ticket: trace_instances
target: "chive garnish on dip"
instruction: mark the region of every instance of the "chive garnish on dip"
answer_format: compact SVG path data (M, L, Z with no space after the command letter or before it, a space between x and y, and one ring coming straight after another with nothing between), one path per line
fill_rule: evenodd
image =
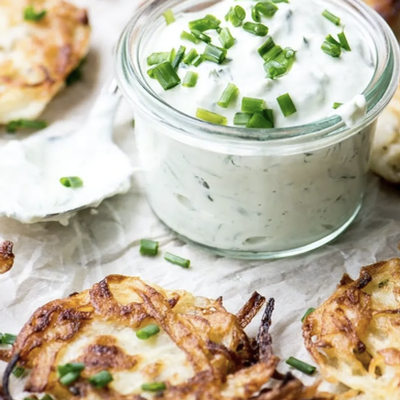
M203 56L203 59L219 64L221 64L226 58L227 54L227 50L223 48L218 47L211 44L207 44L207 45L202 56Z
M155 241L145 239L141 239L140 244L140 253L143 255L153 256L157 255L158 251L159 243Z
M180 84L181 80L170 62L164 62L156 67L152 70L155 78L160 84L164 90L169 90Z
M159 382L154 382L152 383L148 383L141 385L141 389L144 391L155 392L165 391L166 387L165 383Z
M297 112L296 108L289 94L287 93L283 95L282 95L277 98L277 101L279 105L284 116L287 117Z
M335 102L333 105L333 109L337 109L343 105L343 103Z
M186 47L184 46L180 46L178 50L174 59L171 64L174 69L177 70L181 62L184 57L186 51Z
M251 12L253 21L257 23L261 22L261 18L260 14L257 10L256 7L252 7L252 11Z
M157 335L160 331L160 329L158 325L154 324L150 324L145 327L135 332L138 339L143 340L147 340L151 337Z
M261 14L267 17L272 17L277 12L278 8L278 6L272 2L270 1L264 1L256 4L255 9Z
M113 378L110 372L106 370L102 370L104 371L101 371L95 375L91 376L88 380L91 385L96 388L102 388L106 387L109 383L113 381Z
M169 25L174 22L175 22L175 17L173 11L170 9L169 9L163 13L163 15L167 24L168 25Z
M183 61L183 63L187 65L191 65L196 58L198 57L198 53L196 49L191 49L184 58Z
M198 108L196 113L196 117L199 119L204 120L204 121L219 125L226 125L227 121L226 117L223 116L209 111L201 108Z
M322 17L323 16L327 19L334 24L338 26L340 25L340 18L336 16L329 11L328 10L324 10L322 13Z
M264 117L262 113L256 112L258 113L253 114L253 115L249 121L246 126L248 128L253 128L260 129L264 128L266 129L271 128L273 127L271 123Z
M231 102L235 100L239 93L239 88L238 90L237 86L232 83L229 83L222 94L218 102L217 103L220 107L224 108L228 108Z
M182 86L190 88L192 88L196 86L198 78L198 73L192 71L188 71L185 76L182 83Z
M190 260L186 259L183 258L173 254L167 252L164 257L165 260L171 263L179 266L186 269L190 267Z
M243 21L246 17L246 11L240 6L234 6L236 7L232 7L230 11L227 15L228 19L232 24L233 26L238 27L243 23Z
M262 99L253 98L247 97L243 97L241 106L241 110L242 112L254 114L255 113L262 113L265 108L266 110L266 104L264 100Z
M346 36L343 29L343 31L342 32L338 34L338 37L342 48L347 51L351 51L351 48L349 44Z
M286 361L286 365L287 364L296 369L308 375L312 375L316 371L316 367L297 359L293 357L289 357Z
M206 43L210 43L211 41L211 37L205 34L200 31L196 30L192 30L191 32L193 36L194 36L201 41L205 42Z
M192 34L185 31L182 31L180 38L183 40L187 40L195 44L197 44L201 42L197 37Z
M229 49L230 48L234 45L235 41L235 40L231 34L229 28L225 28L222 28L220 32L218 37L222 45L225 49Z
M204 60L203 56L202 55L198 55L193 61L192 64L193 66L198 67Z
M147 58L147 62L148 66L157 65L161 63L169 60L170 53L168 52L156 52L158 53L153 53Z
M243 126L247 125L247 124L250 120L252 116L252 114L251 113L247 113L239 112L235 114L234 119L233 121L234 125Z
M64 186L68 188L78 188L83 186L83 182L82 179L76 176L72 176L70 177L64 177L60 178L60 183Z
M325 53L332 57L336 58L340 57L341 53L341 48L340 44L339 46L331 42L332 41L325 40L322 45L321 48Z
M201 32L203 32L209 30L214 30L218 28L221 22L220 20L219 20L215 17L211 15L208 15L204 18L192 21L190 21L188 25L190 30L197 30Z
M262 37L267 35L268 33L268 27L259 23L247 22L243 24L243 29L257 36L261 36Z

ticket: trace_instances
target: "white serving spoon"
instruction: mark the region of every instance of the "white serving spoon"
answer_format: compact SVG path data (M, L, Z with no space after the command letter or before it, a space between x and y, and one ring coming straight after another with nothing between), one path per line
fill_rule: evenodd
M27 139L10 141L0 149L0 215L12 218L24 223L31 223L43 221L58 221L64 224L68 223L68 219L81 209L98 206L104 199L128 191L131 185L130 180L133 170L127 155L112 142L113 124L114 118L120 99L115 81L111 85L100 94L86 121L79 127L71 127L71 123L60 122ZM82 187L70 188L60 183L60 178L79 177L83 183Z

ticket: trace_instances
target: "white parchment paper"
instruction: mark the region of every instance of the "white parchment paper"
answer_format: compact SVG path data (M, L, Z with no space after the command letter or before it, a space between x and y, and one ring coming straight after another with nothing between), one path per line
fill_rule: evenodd
M300 320L306 309L320 304L334 289L344 272L356 277L361 266L398 255L397 245L400 240L400 192L371 176L363 210L348 231L332 243L306 255L275 261L236 261L214 256L179 241L153 215L144 196L140 172L134 175L131 190L128 194L107 200L96 210L85 210L72 219L69 226L65 227L57 223L26 225L7 219L0 219L0 238L14 241L16 258L14 268L7 274L0 276L0 332L17 333L36 308L53 299L66 296L75 291L86 289L109 274L122 274L139 276L146 280L171 289L185 289L200 295L216 298L222 295L227 309L235 313L255 289L267 297L273 297L277 300L272 329L275 353L283 359L292 356L311 361L303 346ZM72 120L79 124L84 119L102 85L113 72L112 51L121 31L138 4L138 0L75 0L76 5L88 7L93 28L91 52L84 70L85 79L61 93L48 108L43 116L47 121ZM123 102L116 122L114 139L130 157L134 166L139 167L135 151L134 129L129 125L134 113ZM160 255L156 258L140 257L138 244L142 237L160 241ZM188 271L164 261L162 255L166 250L192 260L192 266ZM6 140L19 140L0 133L0 146ZM254 323L250 328L251 333L256 333ZM283 363L281 370L288 370Z

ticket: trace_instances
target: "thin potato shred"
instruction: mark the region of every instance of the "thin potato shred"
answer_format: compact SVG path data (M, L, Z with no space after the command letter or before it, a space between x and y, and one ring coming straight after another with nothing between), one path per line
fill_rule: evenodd
M7 355L9 363L5 374L4 389L7 398L11 398L7 378L16 364L31 370L24 389L29 392L48 393L58 400L77 399L112 399L141 400L154 397L167 400L242 400L312 400L332 398L318 393L317 386L306 387L290 373L283 375L275 371L279 359L272 354L269 330L274 303L273 299L268 301L257 339L250 339L243 330L266 301L256 292L236 316L226 311L222 304L222 299L214 300L195 296L183 291L169 291L147 284L138 278L111 275L90 289L64 299L52 301L37 310L20 332L12 349ZM79 379L68 387L61 385L56 368L69 362L82 362L86 365ZM104 389L95 389L88 383L88 378L103 370L109 370L114 380ZM148 340L139 340L134 333L150 323L157 324L161 329L159 333ZM143 392L141 384L164 381L167 389L158 394Z

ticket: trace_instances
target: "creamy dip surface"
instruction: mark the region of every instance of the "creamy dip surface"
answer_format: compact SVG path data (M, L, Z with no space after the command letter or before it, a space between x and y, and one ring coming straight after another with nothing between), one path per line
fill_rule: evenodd
M275 120L275 127L286 127L306 124L340 112L333 109L333 103L355 103L356 107L348 107L358 114L360 99L355 96L362 94L372 78L375 63L370 40L360 28L353 16L348 14L339 5L310 0L292 0L288 3L276 3L279 8L273 17L261 16L261 23L269 28L268 35L272 37L275 43L283 48L289 47L296 51L294 65L286 75L275 79L267 79L263 60L257 50L266 42L267 36L260 37L246 31L241 26L235 27L224 18L230 8L239 5L246 11L245 21L254 22L251 16L251 10L257 3L253 1L222 0L207 8L197 12L183 13L175 15L176 21L169 25L161 24L148 41L142 56L142 67L145 72L150 68L147 64L147 57L154 52L169 52L173 48L186 47L186 53L195 48L200 55L204 52L207 43L194 44L187 40L179 39L182 31L190 32L187 23L210 14L221 20L221 27L228 27L236 43L227 50L227 58L221 65L206 60L196 67L181 63L177 72L182 81L187 71L198 72L198 81L196 87L188 88L181 85L165 91L155 79L147 79L151 88L171 106L191 116L195 116L198 107L227 117L228 125L232 125L235 113L240 112L242 96L265 99L267 107L274 110ZM321 46L329 33L337 40L337 35L344 31L352 51L342 50L341 56L336 59L321 50ZM228 83L234 83L240 90L239 96L225 109L216 104ZM297 112L288 117L283 116L276 99L286 93L290 95L296 108ZM321 14L326 9L340 18L340 27L334 24ZM211 37L213 45L222 47L215 29L203 32ZM354 118L346 112L346 122L350 123Z

